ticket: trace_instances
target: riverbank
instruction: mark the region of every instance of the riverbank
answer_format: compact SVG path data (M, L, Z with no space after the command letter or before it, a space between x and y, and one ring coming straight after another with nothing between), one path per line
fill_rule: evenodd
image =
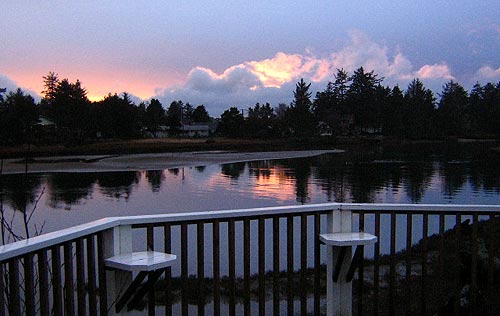
M3 161L2 174L17 174L26 172L30 173L47 172L93 172L118 171L159 170L192 166L203 166L213 164L232 163L244 161L269 160L310 157L326 154L343 152L340 150L308 150L304 151L284 151L262 152L239 152L217 151L178 152L168 153L146 154L116 155L98 155L64 156L44 157L27 159L7 159Z
M327 137L316 138L271 139L273 140L254 139L202 138L170 138L148 139L124 140L106 140L74 146L57 145L35 146L0 147L0 158L6 159L11 158L23 158L65 156L98 155L148 154L153 153L188 152L199 151L229 151L250 152L273 151L305 150L314 149L328 149L337 148L335 145L339 143L338 139Z
M266 151L326 150L335 148L346 149L351 147L368 146L398 146L438 144L485 144L500 153L499 140L489 139L462 139L458 138L445 140L405 140L373 135L363 136L339 136L272 139L241 139L219 138L168 138L124 140L101 140L86 144L67 146L62 144L56 145L0 147L0 159L69 156L96 155L98 156L107 155L143 154L180 152L213 151L259 152Z

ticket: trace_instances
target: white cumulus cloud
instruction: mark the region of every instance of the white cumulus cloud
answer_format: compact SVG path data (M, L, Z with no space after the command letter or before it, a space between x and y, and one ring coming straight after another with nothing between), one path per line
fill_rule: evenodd
M183 85L175 88L166 89L159 94L159 98L167 105L172 99L181 99L186 102L204 104L212 115L218 115L231 106L237 106L241 108L252 106L257 102L270 102L274 107L281 103L290 103L296 82L301 78L312 83L311 92L314 93L325 88L328 81L333 79L333 75L337 69L343 68L350 73L362 66L367 71L373 71L384 79L383 84L391 86L398 84L404 89L411 80L415 78L421 79L427 87L439 93L443 84L449 80L457 80L446 62L426 64L415 67L399 48L393 49L374 41L361 31L350 31L350 40L346 45L320 58L307 50L304 54L279 52L270 58L261 60L249 61L229 67L221 73L217 73L210 69L199 67L192 69ZM494 69L487 66L482 68L476 73L475 78L500 78L500 69Z
M477 80L477 81L488 80L488 81L495 80L500 80L500 68L495 69L490 66L483 66L476 72L475 76Z

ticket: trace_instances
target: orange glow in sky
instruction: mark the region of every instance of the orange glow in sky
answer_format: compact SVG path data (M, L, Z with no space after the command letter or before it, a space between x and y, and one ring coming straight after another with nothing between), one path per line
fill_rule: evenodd
M147 76L133 71L121 70L119 72L102 70L96 70L89 68L84 71L74 70L69 70L65 68L64 72L59 72L55 70L41 71L31 71L15 70L6 72L6 75L13 80L18 86L36 93L41 96L44 89L43 82L43 77L47 75L50 71L54 71L58 76L60 80L67 79L71 82L79 80L87 92L87 97L92 101L97 101L102 100L108 94L119 94L126 92L145 100L149 99L156 94L156 90L179 81L174 78L168 78L167 74L163 78L156 74L151 74Z

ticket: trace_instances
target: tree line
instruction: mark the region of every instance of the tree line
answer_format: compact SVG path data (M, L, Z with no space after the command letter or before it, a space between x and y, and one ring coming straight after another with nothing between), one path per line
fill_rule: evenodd
M241 111L236 105L225 110L218 119L211 118L204 105L193 106L180 100L174 101L165 109L159 100L154 98L136 105L127 93L106 95L101 101L91 102L79 81L71 82L67 79L60 80L57 74L51 72L43 77L44 89L40 103L19 89L4 96L0 93L0 145L10 145L33 142L84 142L97 138L126 138L156 137L160 130L167 128L170 135L179 135L183 124L217 122L217 135L229 137L251 137L268 138L291 137L308 137L320 135L350 135L373 134L404 139L440 139L450 137L483 137L496 138L500 136L500 83L475 84L469 93L460 84L452 80L445 83L438 99L419 79L412 80L404 91L398 86L391 87L382 85L384 79L372 71L367 73L361 66L351 74L339 68L323 91L317 92L313 99L309 84L302 79L296 84L292 102L272 107L269 103L259 104ZM41 128L40 116L55 123L54 131L48 136L46 129Z
M82 86L80 81L71 82L67 79L60 80L57 74L51 72L43 77L44 83L44 89L41 100L37 105L31 96L26 94L20 89L9 93L4 99L0 94L0 123L3 127L0 132L0 142L4 145L11 145L37 141L54 142L66 142L75 143L88 141L97 138L117 138L126 139L144 137L148 135L154 137L162 126L168 126L171 135L178 134L183 123L187 124L208 122L211 118L203 105L195 107L181 101L173 101L166 111L159 100L154 98L147 102L142 102L137 105L132 101L128 93L119 94L109 94L100 101L92 102L88 99L86 90ZM44 135L51 129L43 128L39 125L41 116L55 125L51 135Z
M500 83L482 85L476 82L469 94L459 83L451 80L444 84L439 101L431 90L426 88L419 78L412 80L404 91L398 86L391 87L382 85L383 79L373 72L366 72L361 66L351 74L340 68L334 75L334 80L328 83L323 91L318 91L313 99L309 84L302 79L296 85L293 100L290 105L282 104L273 109L269 104L262 105L258 103L252 108L248 108L248 113L246 117L235 107L228 109L221 115L219 129L223 134L235 137L248 136L252 137L267 136L274 137L328 135L355 135L372 134L405 139L443 139L451 137L492 138L500 138Z

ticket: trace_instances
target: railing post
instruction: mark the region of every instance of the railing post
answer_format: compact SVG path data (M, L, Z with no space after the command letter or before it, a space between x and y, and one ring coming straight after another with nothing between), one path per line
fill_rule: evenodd
M129 225L120 225L108 230L104 232L104 258L109 258L119 254L130 253L132 252L132 227ZM128 315L125 308L121 312L117 313L114 306L119 298L132 282L132 274L131 272L115 269L106 271L107 293L107 302L112 306L108 306L108 315Z
M340 268L340 272L337 283L333 281L334 266L340 254L340 247L333 247L329 246L327 249L327 316L352 316L352 281L347 282L347 272L351 264L352 252L352 247L345 247L345 257ZM327 220L327 233L346 233L352 231L352 212L349 210L343 210L339 209L328 213Z

